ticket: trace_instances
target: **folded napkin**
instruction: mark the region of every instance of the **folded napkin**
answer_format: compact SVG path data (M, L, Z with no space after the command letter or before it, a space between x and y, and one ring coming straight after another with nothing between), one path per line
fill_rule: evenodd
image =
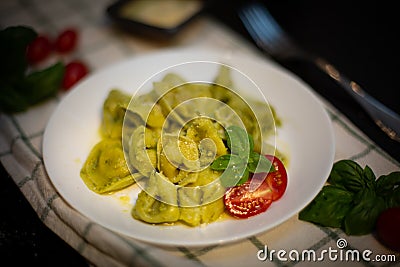
M297 215L271 230L235 243L195 248L179 247L163 247L147 244L116 233L103 227L92 221L71 207L58 193L51 182L44 167L41 147L43 133L49 118L63 96L59 96L19 114L13 115L0 114L0 160L44 224L94 265L99 266L257 266L309 265L313 263L312 257L303 261L289 261L288 256L290 251L306 252L305 258L314 250L318 256L325 250L365 251L372 250L371 261L347 261L325 257L321 260L327 264L378 266L397 263L372 261L379 255L396 255L398 265L400 255L383 247L372 235L356 236L347 236L341 230L322 227L298 220ZM163 46L192 46L211 47L254 54L252 46L235 34L210 18L205 17L194 22L190 31L184 32L171 43L165 44L157 44L118 32L103 20L103 11L107 1L86 2L80 13L73 12L81 1L47 1L45 6L34 2L30 5L19 6L19 2L3 7L19 11L15 15L2 18L1 24L5 25L25 22L41 28L51 30L60 25L68 23L85 26L82 30L81 56L95 69L99 69L126 57L146 51L156 50ZM336 142L335 160L350 159L357 161L361 166L369 165L377 176L400 169L400 164L385 153L355 127L338 111L325 101L321 99L332 120ZM286 257L265 258L264 252L266 248L277 251L286 250ZM61 20L52 10L62 10L65 14Z

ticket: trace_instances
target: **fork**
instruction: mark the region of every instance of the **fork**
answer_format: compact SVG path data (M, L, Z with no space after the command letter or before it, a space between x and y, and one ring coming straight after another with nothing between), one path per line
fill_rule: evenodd
M346 77L334 66L321 57L314 55L298 46L287 34L275 20L264 5L258 2L254 2L242 7L239 11L239 16L243 24L258 47L266 52L278 61L293 58L309 61L316 65L319 69L326 73L338 83L360 104L373 120L380 129L384 132L392 139L400 142L400 116L396 113L378 101L366 92L355 82Z

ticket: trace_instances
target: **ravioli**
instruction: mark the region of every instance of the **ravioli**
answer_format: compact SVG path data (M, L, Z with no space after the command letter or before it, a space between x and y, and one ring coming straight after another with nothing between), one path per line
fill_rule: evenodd
M189 84L179 75L172 73L165 75L161 81L154 82L151 92L133 97L117 89L111 90L103 105L102 120L100 130L102 140L94 146L81 170L81 177L89 189L100 194L111 193L130 186L136 182L142 189L131 211L132 218L151 224L161 224L182 223L193 227L215 221L224 213L223 195L226 189L220 182L221 171L212 170L210 166L214 159L229 152L224 128L233 125L242 125L253 136L255 149L258 153L265 146L264 139L274 133L275 121L281 123L274 110L264 103L257 101L246 101L229 88L233 85L229 69L222 65L213 83L194 82ZM258 126L257 120L263 120L263 127Z
M111 139L107 138L102 140L93 147L80 172L81 177L89 189L100 194L108 193L120 190L135 183L135 180L132 176L130 171L127 166L122 148L121 140L115 139Z

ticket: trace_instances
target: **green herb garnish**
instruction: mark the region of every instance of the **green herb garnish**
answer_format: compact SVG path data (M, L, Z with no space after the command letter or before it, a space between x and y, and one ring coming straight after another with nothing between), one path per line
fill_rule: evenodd
M334 164L328 179L329 184L324 186L314 200L299 213L299 219L328 227L342 228L347 235L361 235L371 233L375 226L377 219L381 212L391 207L400 206L400 171L393 172L388 175L382 175L377 179L371 168L367 166L363 169L356 162L349 160L341 160Z
M36 104L49 97L56 94L60 87L63 77L64 71L64 67L63 63L57 63L45 69L28 73L28 63L26 57L26 51L28 44L32 42L38 34L31 28L23 26L11 26L0 31L0 57L2 60L2 64L0 64L0 110L9 113L22 111L26 110L29 106Z
M243 184L248 180L250 172L251 173L269 172L274 170L274 169L270 161L265 157L254 151L254 141L251 135L248 134L243 128L236 126L231 126L226 129L227 145L230 150L230 154L226 154L219 157L211 164L211 168L214 170L224 171L221 177L222 184L227 187Z

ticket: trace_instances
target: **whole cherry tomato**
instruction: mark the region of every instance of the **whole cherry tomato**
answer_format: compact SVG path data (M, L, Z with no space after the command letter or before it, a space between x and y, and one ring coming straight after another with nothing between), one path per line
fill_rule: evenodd
M60 53L67 53L73 51L77 45L78 37L77 29L69 28L64 30L63 30L56 38L54 46L56 51Z
M65 71L62 86L65 90L69 89L85 76L87 75L88 71L89 71L87 66L83 62L79 61L76 60L69 63L65 66Z
M235 186L227 190L224 196L224 202L227 212L231 215L238 218L247 218L256 215L265 211L268 209L272 202L281 198L286 190L287 184L287 175L286 170L282 162L277 158L271 155L265 155L272 163L275 169L275 171L267 173L259 173L253 174L252 178L243 184L238 186ZM263 181L256 190L250 190L251 179L258 175L266 176Z
M386 210L382 212L379 216L377 220L376 227L377 236L380 242L389 248L400 252L400 227L399 229L400 221L400 207L394 207Z
M26 54L28 62L31 64L35 64L40 62L46 59L50 54L52 50L52 46L49 38L45 35L38 35L27 47Z

